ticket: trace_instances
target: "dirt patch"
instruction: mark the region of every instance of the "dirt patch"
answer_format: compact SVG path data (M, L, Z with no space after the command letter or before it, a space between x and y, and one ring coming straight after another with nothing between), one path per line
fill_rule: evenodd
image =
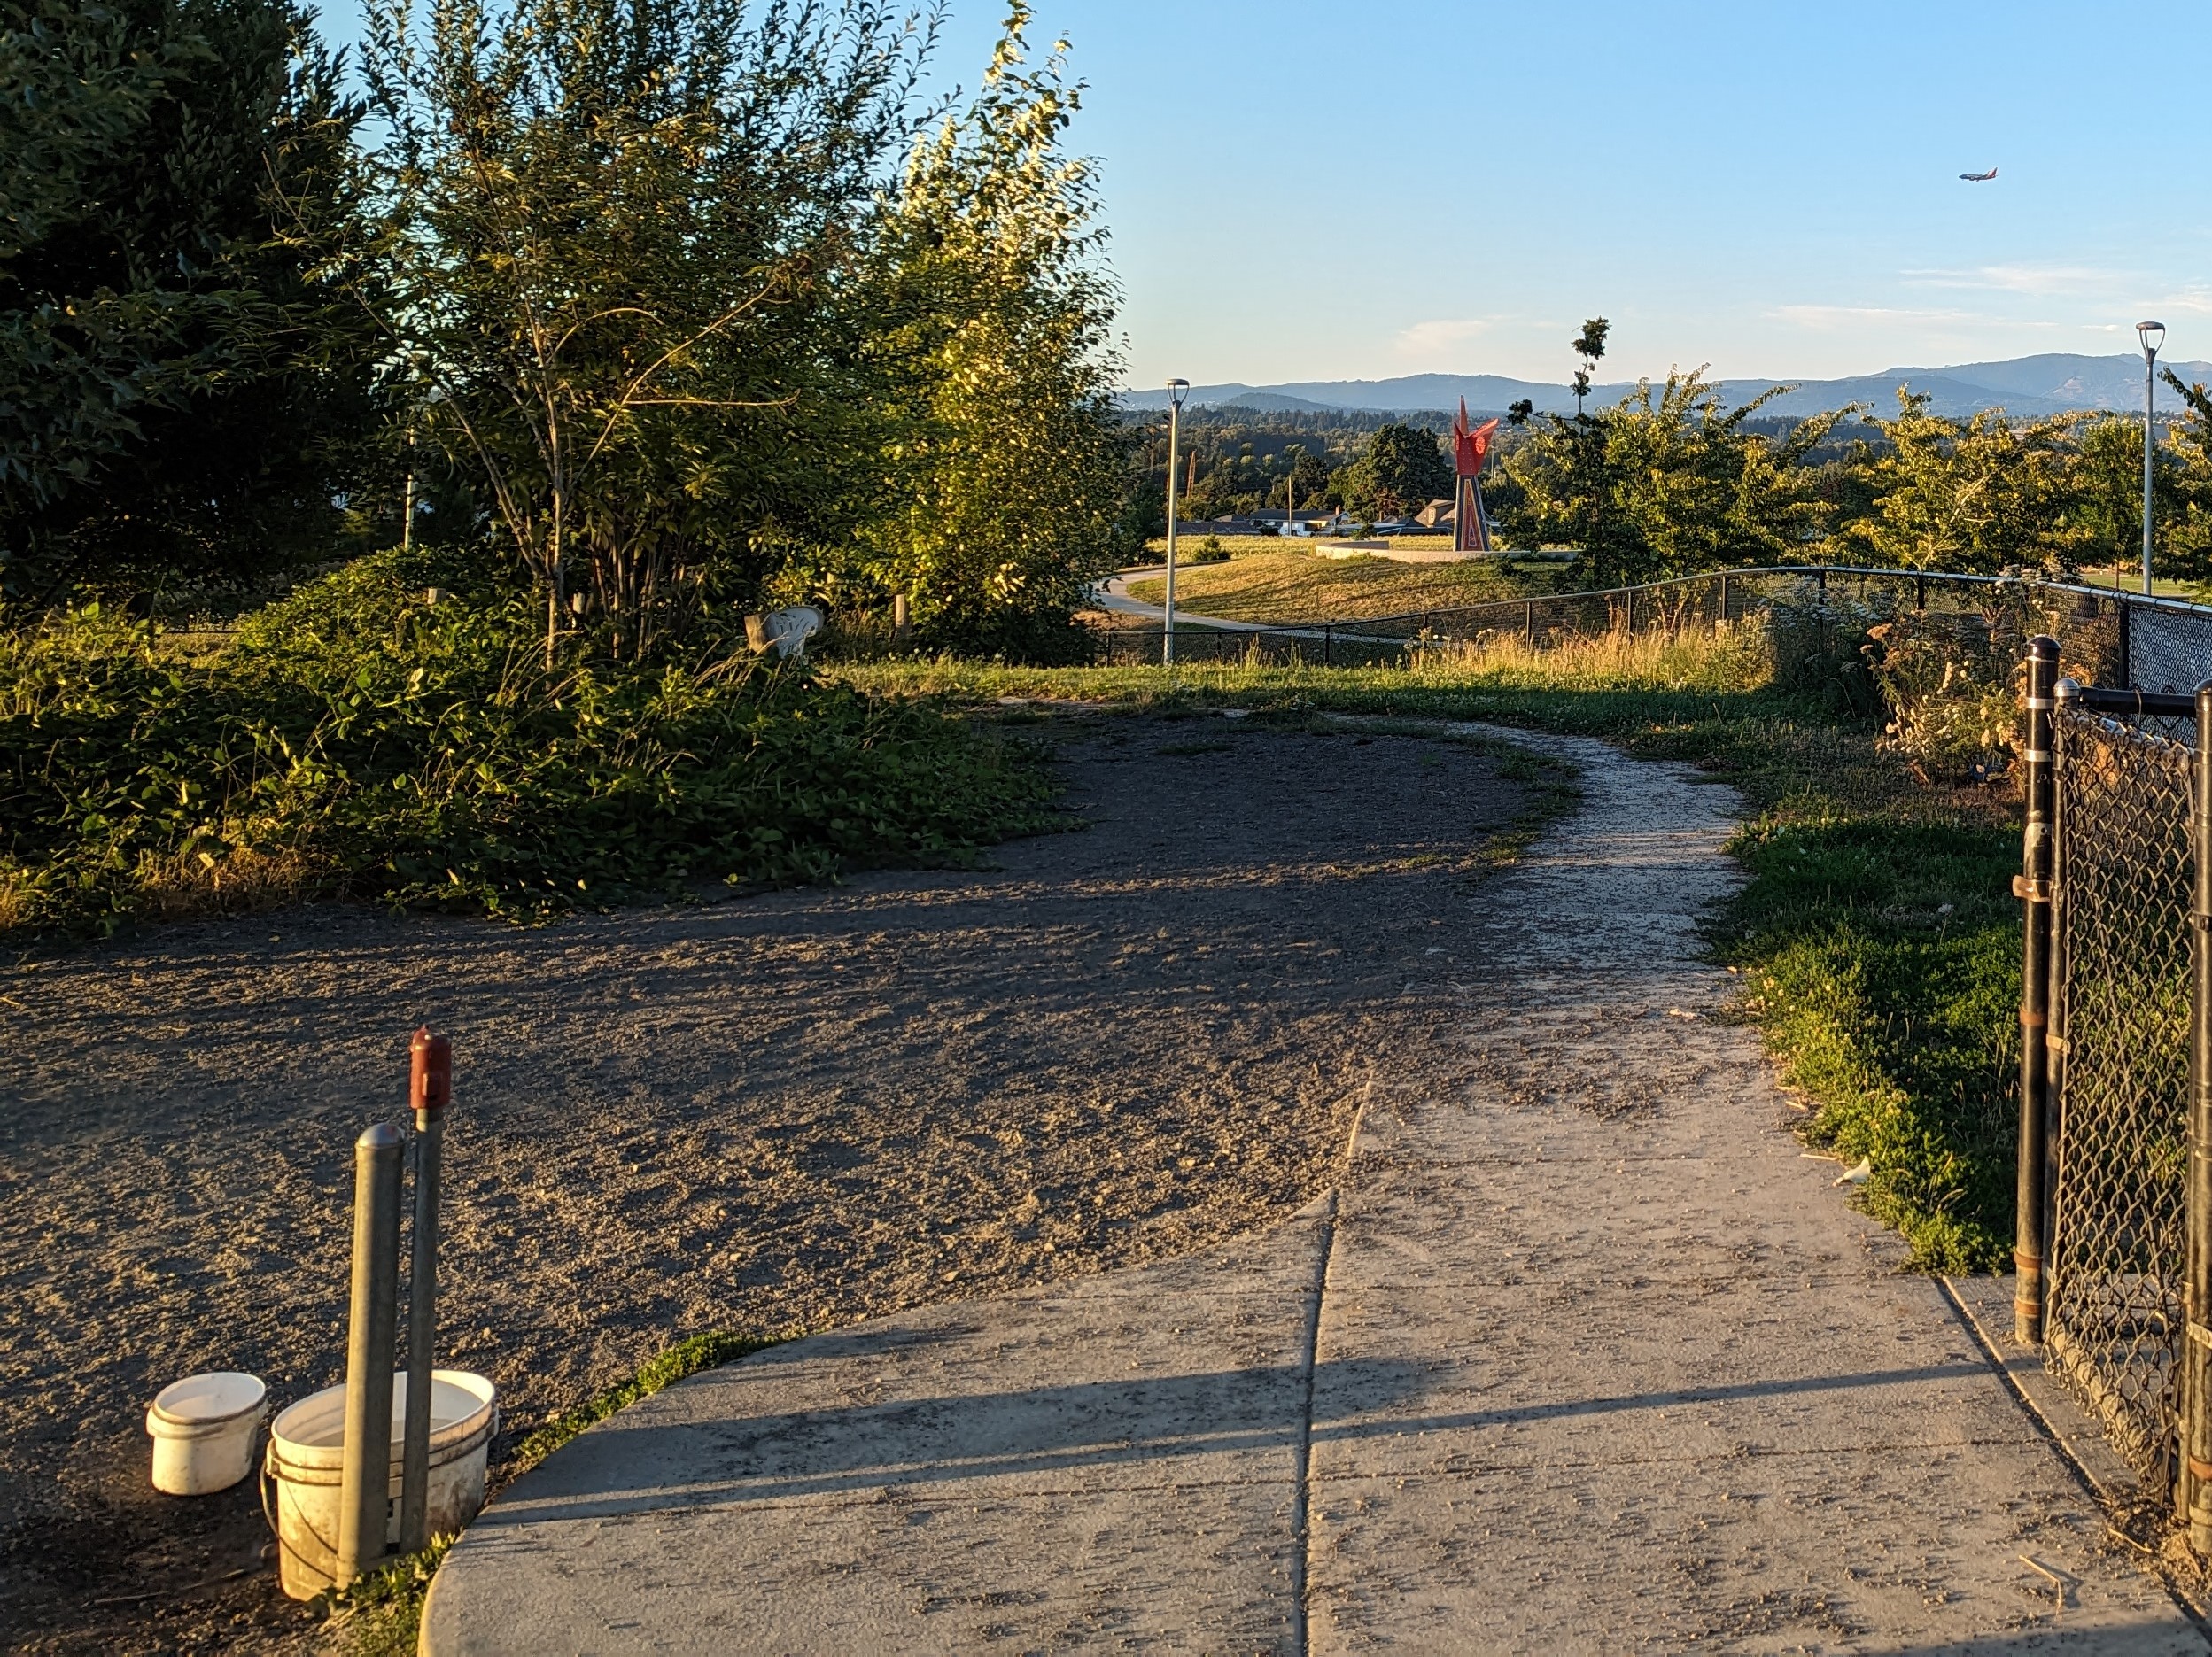
M407 1032L426 1020L456 1040L439 1360L488 1372L501 1388L505 1429L494 1456L678 1338L709 1329L823 1328L912 1305L1137 1264L1265 1224L1324 1185L1364 1090L1442 1050L1414 986L1481 972L1431 940L1531 796L1479 749L1420 737L1273 732L1232 722L1091 718L1048 724L1083 830L1001 848L990 871L889 875L706 907L624 911L539 930L330 908L176 927L7 973L0 1152L0 1387L12 1407L0 1450L0 1626L20 1649L58 1651L291 1649L307 1625L276 1590L253 1490L184 1503L146 1486L143 1408L162 1382L200 1368L246 1367L283 1404L342 1377L350 1142L366 1123L400 1115Z

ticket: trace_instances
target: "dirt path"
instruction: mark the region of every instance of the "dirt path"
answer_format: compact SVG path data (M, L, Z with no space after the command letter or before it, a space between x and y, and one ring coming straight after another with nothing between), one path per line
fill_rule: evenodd
M1697 957L1694 918L1739 878L1724 854L1735 798L1681 767L1635 763L1590 742L1528 739L1584 765L1586 807L1475 895L1442 891L1433 945L1450 969L1401 990L1448 1051L1378 1067L1339 1181L1296 1218L1195 1255L1099 1278L911 1313L776 1348L671 1388L581 1436L491 1507L444 1564L425 1617L431 1657L503 1657L551 1648L695 1652L1366 1651L2202 1653L2202 1633L2125 1551L1934 1280L1899 1274L1896 1239L1844 1207L1829 1164L1804 1159L1753 1033L1724 1018L1729 980Z
M181 1503L146 1488L143 1408L162 1382L202 1367L252 1369L281 1404L340 1377L349 1142L365 1123L399 1114L407 1033L426 1019L457 1040L441 1359L486 1370L503 1390L502 1448L688 1333L837 1326L899 1308L1084 1275L1191 1250L1293 1211L1329 1181L1355 1104L1376 1076L1458 1063L1406 987L1476 970L1435 940L1488 871L1480 848L1526 801L1483 752L1436 740L1097 718L1062 733L1071 804L1092 827L1001 848L994 872L883 876L712 907L616 913L538 931L334 909L188 927L19 967L0 979L0 1632L21 1649L63 1651L287 1649L302 1627L260 1562L265 1537L252 1491Z

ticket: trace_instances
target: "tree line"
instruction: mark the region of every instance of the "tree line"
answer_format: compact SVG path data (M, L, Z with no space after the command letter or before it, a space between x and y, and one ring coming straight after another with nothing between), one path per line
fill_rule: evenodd
M1092 170L1065 146L1082 89L1067 78L1064 43L1034 58L1017 3L975 93L954 102L924 93L935 27L879 0L749 6L744 0L371 0L356 92L296 0L0 0L0 606L32 616L86 593L221 600L273 576L405 538L481 546L541 591L548 640L585 633L630 658L718 616L799 599L880 613L903 599L922 636L951 647L1048 651L1089 577L1114 563L1129 537L1130 445L1110 400L1118 377Z
M1997 410L1959 420L1932 414L1927 398L1904 390L1887 415L1852 407L1794 421L1760 413L1786 386L1731 408L1701 371L1640 385L1617 405L1561 416L1513 409L1483 484L1486 505L1507 546L1579 549L1584 577L1598 585L1641 582L1724 566L1815 560L1990 573L2013 567L2062 572L2140 559L2143 433L2138 417L2093 413L2016 422ZM1436 418L1288 441L1238 426L1236 453L1201 444L1187 515L1203 517L1284 504L1285 477L1295 479L1300 505L1338 507L1373 523L1450 496L1453 474ZM2212 585L2212 391L2167 373L2184 409L2158 430L2154 450L2154 571L2162 577Z

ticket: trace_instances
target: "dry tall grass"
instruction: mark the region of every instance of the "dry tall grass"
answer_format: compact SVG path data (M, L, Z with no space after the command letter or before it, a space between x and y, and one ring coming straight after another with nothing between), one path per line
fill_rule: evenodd
M1776 664L1772 638L1762 615L1711 628L1628 632L1618 630L1599 636L1529 639L1518 630L1503 629L1467 640L1416 640L1409 653L1411 672L1471 678L1534 689L1656 689L1748 692L1766 688L1774 683Z

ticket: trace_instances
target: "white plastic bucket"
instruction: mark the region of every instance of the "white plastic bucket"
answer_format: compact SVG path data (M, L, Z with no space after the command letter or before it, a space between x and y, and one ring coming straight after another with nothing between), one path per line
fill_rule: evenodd
M166 1493L185 1496L209 1494L237 1485L252 1470L259 1429L266 1413L267 1388L258 1377L239 1372L212 1372L185 1378L162 1390L148 1410L145 1427L152 1440L151 1482Z
M322 1390L280 1412L271 1425L265 1471L274 1483L274 1504L269 1517L279 1544L280 1583L286 1594L303 1600L332 1585L339 1525L345 1394L343 1385ZM498 1422L495 1390L488 1379L468 1372L433 1370L426 1528L431 1536L458 1532L483 1506L489 1445ZM406 1373L394 1377L387 1509L387 1545L397 1545L402 1470Z

